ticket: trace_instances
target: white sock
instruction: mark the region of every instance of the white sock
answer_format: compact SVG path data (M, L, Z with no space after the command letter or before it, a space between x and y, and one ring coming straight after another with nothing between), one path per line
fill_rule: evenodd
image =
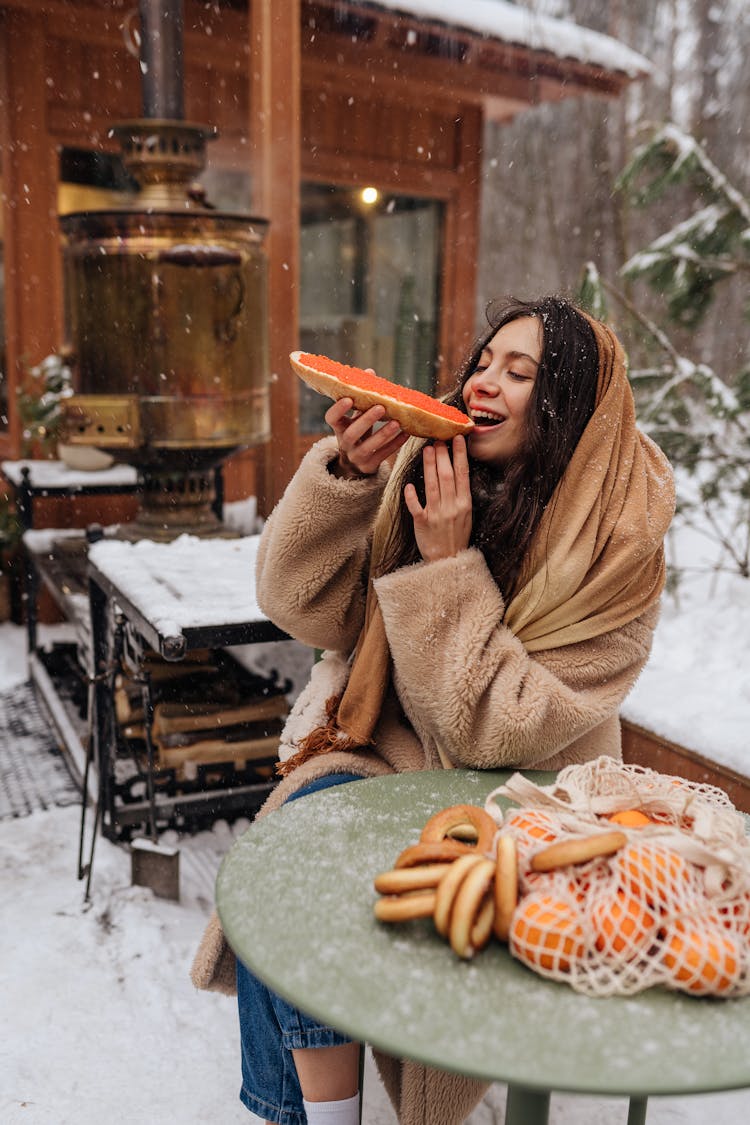
M321 1102L309 1102L303 1098L303 1105L306 1115L308 1125L359 1125L359 1116L360 1094L356 1093L352 1098L342 1100Z

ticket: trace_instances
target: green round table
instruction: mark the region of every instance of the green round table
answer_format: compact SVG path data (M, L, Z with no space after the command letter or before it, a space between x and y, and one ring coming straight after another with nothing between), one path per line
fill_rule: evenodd
M251 826L226 856L217 878L217 907L227 939L239 958L281 996L360 1042L449 1071L509 1084L505 1125L541 1125L548 1120L550 1091L630 1097L629 1125L645 1121L647 1096L730 1090L750 1086L750 999L712 1000L654 988L633 997L589 998L541 977L512 958L504 946L494 941L472 961L461 962L428 921L386 926L373 919L373 876L391 867L399 851L416 840L428 816L444 807L461 802L482 805L489 792L508 778L509 772L456 770L406 774L353 782L300 798ZM550 784L554 774L529 773L537 783Z

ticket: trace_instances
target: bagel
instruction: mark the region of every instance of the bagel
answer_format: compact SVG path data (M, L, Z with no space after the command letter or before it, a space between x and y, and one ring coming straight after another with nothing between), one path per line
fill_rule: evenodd
M414 890L428 889L436 886L448 868L449 862L441 863L427 863L408 867L404 867L381 873L374 879L374 888L378 893L387 895L400 894Z
M385 896L377 900L374 905L375 916L379 921L396 923L431 917L434 910L436 895L435 890L425 889L402 894Z
M499 940L508 942L512 917L518 902L518 867L517 846L515 838L508 834L503 834L498 837L494 892L494 901L495 907L493 925L493 931Z
M620 850L628 841L627 835L619 831L612 831L581 838L572 838L559 841L543 849L532 856L530 864L531 870L535 872L549 872L561 867L583 863L592 859L611 855Z
M470 826L476 834L475 850L490 853L497 827L493 819L483 808L466 804L461 804L446 808L430 817L424 826L420 836L420 843L441 842L454 830Z
M294 350L290 355L291 368L312 389L334 400L344 397L351 398L357 410L364 411L375 405L381 405L385 408L387 417L398 422L404 432L413 436L447 440L458 434L468 434L474 427L474 423L461 411L415 389L402 386L357 367L336 362L326 357Z
M425 864L449 862L463 854L474 850L470 844L449 838L443 840L411 845L400 853L394 864L394 868L402 868Z

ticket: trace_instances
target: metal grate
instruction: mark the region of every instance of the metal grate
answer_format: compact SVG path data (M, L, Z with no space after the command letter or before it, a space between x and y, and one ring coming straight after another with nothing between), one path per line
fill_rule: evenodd
M79 803L80 794L69 773L52 731L39 706L31 684L27 683L0 694L0 819L26 816L35 811Z

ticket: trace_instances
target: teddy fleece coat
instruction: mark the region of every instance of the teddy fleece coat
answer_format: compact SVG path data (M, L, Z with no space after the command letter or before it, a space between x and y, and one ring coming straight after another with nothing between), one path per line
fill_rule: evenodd
M618 709L647 660L658 614L654 608L620 629L590 640L530 655L503 621L506 603L480 551L471 547L452 558L406 566L374 580L392 659L392 683L375 730L374 747L356 752L335 751L307 761L278 784L259 816L277 809L290 794L316 777L340 771L368 777L394 772L441 768L440 750L456 767L557 769L604 755L622 757ZM363 625L372 529L387 477L385 467L372 477L345 481L327 470L337 455L336 439L326 437L310 450L263 530L257 564L257 601L269 618L301 642L325 651L287 720L279 751L282 761L296 752L298 740L326 721L325 703L344 688L351 655ZM402 1125L458 1125L481 1097L486 1084L377 1055L379 1068ZM234 990L233 959L214 916L198 951L191 976L198 987Z

